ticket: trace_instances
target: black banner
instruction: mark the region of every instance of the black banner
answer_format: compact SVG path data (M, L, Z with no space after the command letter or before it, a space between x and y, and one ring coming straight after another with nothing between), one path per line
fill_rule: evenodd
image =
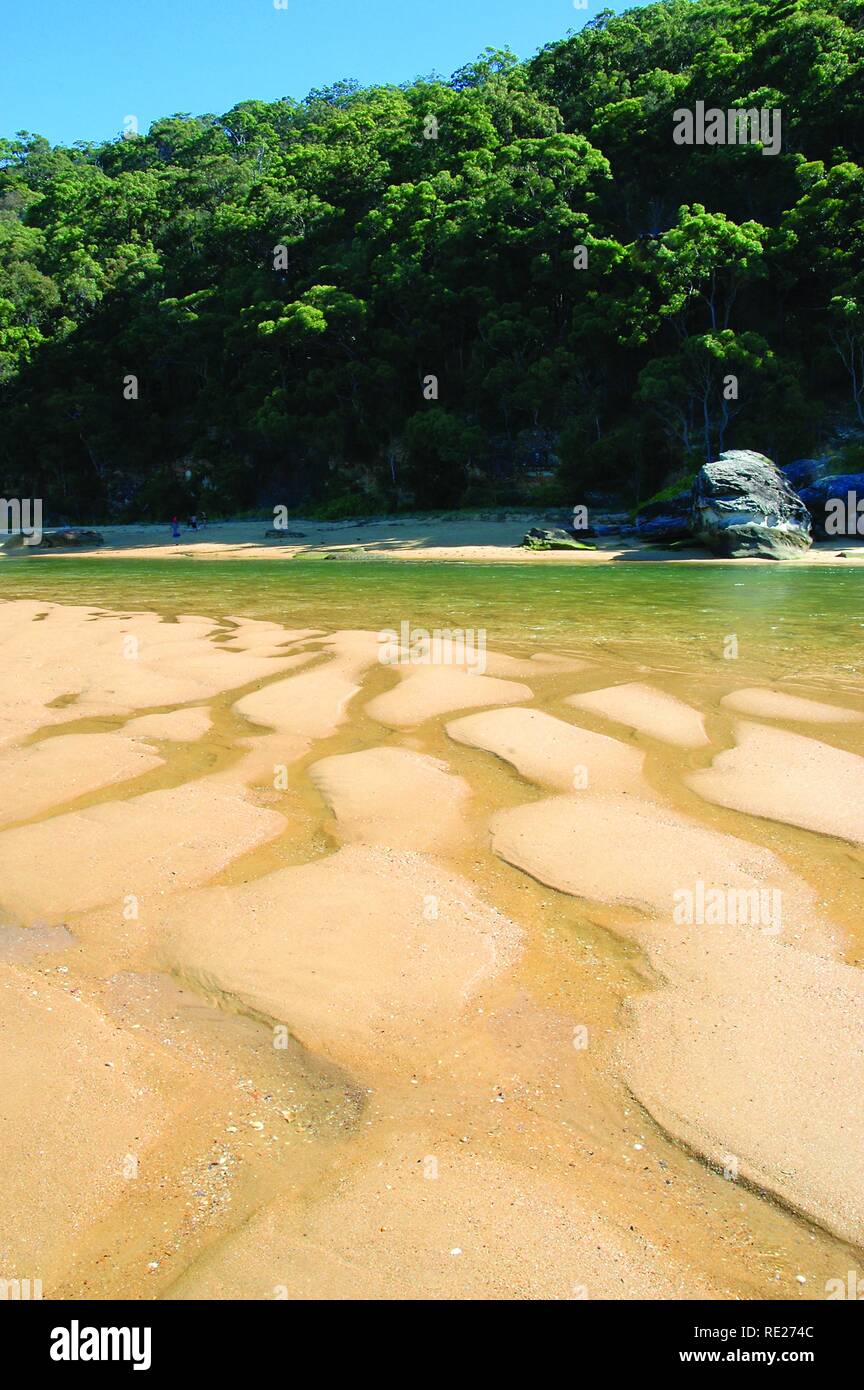
M70 1375L91 1377L101 1371L146 1375L188 1370L198 1376L224 1376L239 1354L250 1371L296 1377L299 1355L315 1355L315 1339L299 1340L309 1325L310 1305L285 1302L202 1303L184 1302L51 1303L33 1301L0 1303L0 1324L13 1365L64 1380ZM597 1302L575 1301L555 1316L553 1326L567 1337L567 1356L584 1369L586 1356L611 1371L665 1371L674 1367L757 1367L770 1371L791 1366L818 1368L821 1373L848 1367L860 1343L860 1319L856 1311L834 1302L668 1303ZM317 1305L312 1317L323 1316L330 1327L339 1319L341 1337L325 1339L324 1360L331 1375L334 1346L355 1360L371 1339L391 1341L395 1350L411 1332L412 1315L422 1309L415 1303L386 1306L380 1326L373 1308L363 1303L355 1334L351 1335L355 1304ZM513 1347L514 1327L510 1310L505 1323L477 1326L475 1309L470 1330L491 1341L492 1354ZM441 1348L441 1367L453 1375L453 1347L441 1339L441 1317L459 1319L458 1304L438 1305L431 1346ZM424 1346L423 1373L429 1375L429 1305L422 1305L423 1321L416 1328Z

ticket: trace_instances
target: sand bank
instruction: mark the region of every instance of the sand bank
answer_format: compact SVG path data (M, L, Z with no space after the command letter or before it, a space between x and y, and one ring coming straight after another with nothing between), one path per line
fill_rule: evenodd
M458 843L466 834L464 807L471 790L463 779L452 775L442 761L406 749L383 747L324 759L309 767L309 776L334 814L339 837L345 841L384 845L394 849L439 850Z
M816 723L842 723L857 722L864 718L860 712L838 705L800 698L783 691L761 688L748 688L729 693L721 699L721 705L737 713L761 718Z
M566 702L570 706L618 723L666 743L685 748L699 748L709 743L702 714L679 699L651 686L636 682L570 696Z
M157 913L152 923L162 963L241 1001L275 1023L282 1023L308 1048L341 1063L361 1066L397 1064L419 1073L452 1044L464 1010L483 985L515 958L520 934L513 922L476 900L469 883L416 854L354 846L307 865L287 869L235 888L212 888L173 898L168 910Z
M367 714L381 724L395 729L410 728L438 716L459 710L499 704L516 703L533 697L533 691L522 683L471 673L450 667L410 667L398 667L400 683L391 690L370 702L366 709Z
M447 723L447 733L454 741L491 752L512 765L523 777L541 787L562 791L571 791L578 787L607 791L631 790L640 785L644 755L639 751L619 741L566 722L537 709L511 708L466 717Z
M736 746L717 754L711 768L690 774L685 781L701 796L720 805L859 844L864 843L864 758L857 754L802 735L775 728L742 722L736 726Z
M779 925L766 912L765 931L823 946L815 893L770 852L729 835L705 827L663 805L626 792L618 795L588 794L554 798L500 812L493 821L492 846L498 855L558 890L597 903L631 909L665 925L686 912L692 892L695 914L699 883L724 895L767 891L783 895Z
M22 922L59 918L112 902L120 923L128 895L134 895L140 915L151 910L157 899L177 890L209 879L233 858L279 834L283 824L279 814L254 807L243 795L198 782L169 790L152 792L125 801L104 803L5 831L0 837L0 878L5 909Z
M632 1005L637 1028L625 1045L627 1074L636 1094L660 1123L733 1178L743 1177L859 1247L864 1239L864 1115L859 1101L864 1085L864 984L860 970L795 949L761 934L714 926L697 935L665 933L650 946L650 960L666 987L639 997Z
M87 1230L127 1194L135 1165L159 1139L172 1114L182 1113L186 1078L168 1051L154 1055L131 1032L118 1030L96 1006L60 985L61 976L35 977L0 964L0 1082L4 1129L0 1210L2 1277L40 1279L47 1298Z
M172 1291L176 1298L268 1298L353 1300L361 1287L365 1298L377 1300L425 1300L540 1299L544 1300L708 1298L715 1294L709 1284L644 1240L625 1221L617 1224L569 1186L510 1163L472 1154L457 1142L442 1144L439 1135L419 1132L407 1136L323 1194L307 1214L275 1207L262 1213L251 1230L242 1232Z
M23 748L8 747L0 752L0 778L4 791L3 803L0 807L0 825L27 820L63 803L99 789L133 778L162 765L163 761L153 749L137 739L116 734L94 734L87 735L60 735Z
M125 734L157 740L164 739L183 742L196 741L204 736L212 726L212 722L206 710L202 708L188 708L165 714L157 714L139 717L129 721L122 727Z

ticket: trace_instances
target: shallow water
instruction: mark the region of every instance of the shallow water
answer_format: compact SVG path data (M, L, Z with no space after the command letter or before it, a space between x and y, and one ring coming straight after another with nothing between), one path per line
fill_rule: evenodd
M636 564L524 566L442 562L402 564L390 561L310 560L155 560L35 557L0 565L0 599L31 598L120 609L155 610L166 616L195 613L216 617L234 613L300 627L396 629L402 621L427 628L485 629L490 646L554 648L575 653L597 650L687 670L746 674L764 679L796 677L853 686L861 679L864 626L864 575L838 566Z

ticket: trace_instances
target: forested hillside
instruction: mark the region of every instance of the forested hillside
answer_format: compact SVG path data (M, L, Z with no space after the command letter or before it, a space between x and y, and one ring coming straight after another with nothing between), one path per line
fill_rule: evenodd
M137 137L57 149L35 134L0 142L0 483L4 495L43 496L52 519L159 517L193 502L211 515L273 503L370 511L396 505L442 506L614 492L632 503L725 447L746 446L787 462L864 423L864 0L670 0L622 15L603 14L524 64L494 51L450 77L364 90L346 81L297 101L245 101L223 116L172 115ZM705 105L780 110L783 142L774 156L754 144L683 146L673 142L674 111Z

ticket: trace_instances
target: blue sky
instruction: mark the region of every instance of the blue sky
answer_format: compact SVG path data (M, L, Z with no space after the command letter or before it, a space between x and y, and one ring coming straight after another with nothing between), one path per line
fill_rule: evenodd
M350 76L365 83L403 81L435 71L446 76L489 46L509 46L521 57L528 57L544 44L579 28L602 8L628 9L635 0L587 0L587 9L574 9L573 0L287 0L287 9L276 9L272 0L36 0L9 0L3 20L4 73L0 85L0 137L25 129L45 136L55 144L117 137L127 116L134 116L143 132L154 119L180 111L221 114L245 98L303 97L310 89Z

